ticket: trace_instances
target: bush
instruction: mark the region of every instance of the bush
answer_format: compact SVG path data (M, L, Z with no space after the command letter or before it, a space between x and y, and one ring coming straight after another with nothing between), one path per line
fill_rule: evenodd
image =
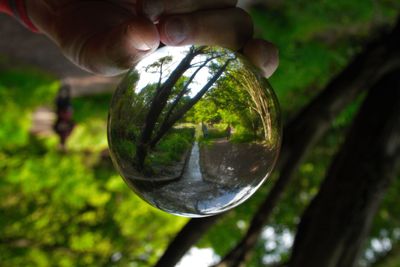
M173 129L157 146L155 150L154 157L154 163L163 164L167 164L171 163L175 161L180 161L185 152L190 148L194 140L194 136L195 130L194 128L180 128L178 129Z

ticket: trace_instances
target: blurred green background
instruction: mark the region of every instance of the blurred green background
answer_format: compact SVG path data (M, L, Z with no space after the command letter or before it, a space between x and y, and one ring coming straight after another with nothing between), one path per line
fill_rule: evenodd
M30 134L33 112L39 107L53 107L54 99L60 86L60 81L45 72L27 67L12 67L0 65L0 207L0 266L150 266L155 263L173 237L185 223L187 219L166 214L151 207L131 192L116 172L107 154L106 123L110 94L73 98L74 119L77 124L68 142L68 153L59 152L57 135L41 136ZM381 28L388 27L393 24L400 8L400 3L395 0L367 1L363 0L346 0L320 1L263 1L250 9L256 28L256 35L274 42L280 48L280 67L270 80L277 93L281 105L284 123L291 118L317 94ZM343 134L349 125L360 103L360 99L348 107L334 122L329 133L312 151L303 164L276 210L257 247L256 253L248 266L260 266L287 258L295 229L303 210L315 194L333 155L343 140ZM400 196L400 178L389 190L374 222L373 230L361 263L365 266L372 266L374 261L394 247L400 247ZM258 204L264 197L271 183L267 181L255 196L219 221L202 239L197 248L211 248L215 256L224 255L239 240ZM391 266L399 266L400 251Z

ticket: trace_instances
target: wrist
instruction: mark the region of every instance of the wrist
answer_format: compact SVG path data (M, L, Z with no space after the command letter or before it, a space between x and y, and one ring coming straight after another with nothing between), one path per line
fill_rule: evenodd
M34 25L27 13L26 4L26 2L30 2L31 1L21 0L0 0L0 12L6 13L7 14L13 17L19 21L20 23L33 32L39 32L38 28Z

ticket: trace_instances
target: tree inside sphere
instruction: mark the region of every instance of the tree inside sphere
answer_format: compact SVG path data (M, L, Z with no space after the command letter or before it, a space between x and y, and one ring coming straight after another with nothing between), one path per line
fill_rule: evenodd
M108 125L108 139L111 156L115 166L125 181L136 194L155 207L172 214L189 217L201 217L214 215L235 207L250 197L261 185L272 171L279 153L281 138L281 128L280 115L277 99L267 80L261 75L259 70L240 54L220 47L200 46L185 46L181 47L163 47L142 61L128 72L115 91L110 107Z

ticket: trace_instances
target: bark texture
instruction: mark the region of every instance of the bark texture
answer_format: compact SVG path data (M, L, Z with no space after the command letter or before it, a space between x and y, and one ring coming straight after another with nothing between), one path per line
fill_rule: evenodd
M370 91L360 110L341 150L335 158L317 195L306 210L299 225L289 266L294 267L318 267L355 266L365 240L368 235L372 220L384 194L394 178L400 163L400 69L383 77Z
M181 230L175 237L166 250L163 255L156 264L155 267L165 267L170 266L172 267L176 265L193 244L195 244L212 225L216 222L220 215L219 216L215 216L198 219L191 219Z
M324 90L285 127L281 153L277 167L281 172L280 176L276 182L265 200L256 213L245 236L231 252L227 254L217 266L241 266L251 255L252 250L255 245L262 230L272 212L282 195L293 174L311 147L326 133L335 117L363 91L367 89L385 73L394 69L400 65L400 26L398 22L393 31L385 35L368 45L360 54L356 56L344 70L334 77ZM199 219L191 219L170 244L160 260L171 259L166 265L160 265L160 261L156 266L170 267L176 265L180 259L208 230L222 215L218 215L213 218ZM190 232L186 229L196 229Z
M367 90L386 73L400 66L400 52L398 48L400 44L400 23L398 23L392 32L367 46L364 51L354 58L350 64L329 83L326 88L285 127L281 156L279 162L280 176L252 219L248 230L243 238L223 259L217 266L227 266L232 267L243 266L250 257L264 226L271 215L273 210L283 195L284 190L291 180L298 167L310 149L328 130L335 117L362 92Z

